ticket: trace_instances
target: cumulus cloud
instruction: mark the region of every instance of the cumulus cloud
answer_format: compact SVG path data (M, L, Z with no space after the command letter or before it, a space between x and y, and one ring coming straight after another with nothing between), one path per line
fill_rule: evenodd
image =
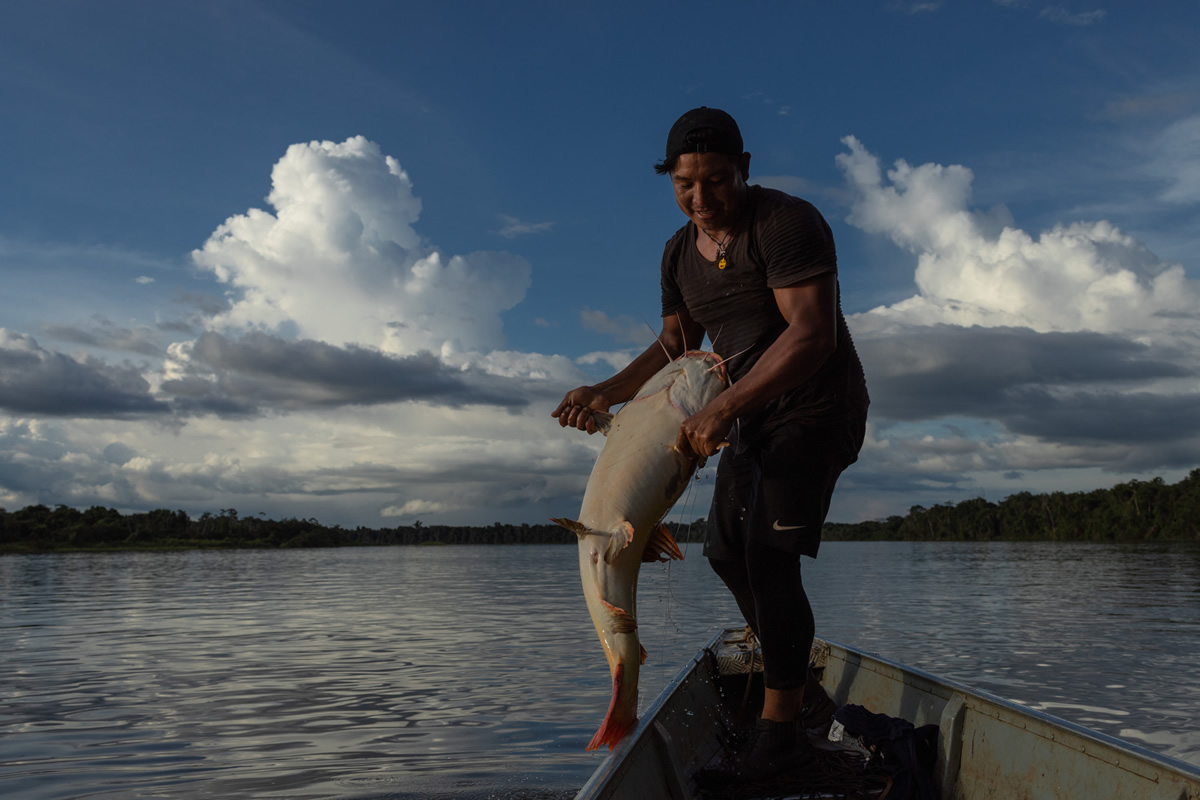
M983 420L1016 438L1090 450L1097 464L1108 468L1179 468L1195 462L1200 450L1200 392L1195 389L1200 371L1179 362L1177 353L1114 336L1094 333L1037 333L1028 329L935 326L908 327L880 339L866 338L860 346L878 418L910 422L957 418ZM990 462L1000 457L1017 458L1017 447L1001 448L986 444L988 437L958 437L977 454L991 451ZM923 436L914 444L900 445L921 453ZM1061 449L1044 452L1055 460L1062 458ZM1180 387L1176 392L1153 389L1174 384ZM995 462L994 468L1023 465Z
M399 518L449 512L485 514L513 509L577 507L598 448L603 444L599 437L587 437L576 431L561 430L547 417L552 426L547 430L539 418L523 419L509 431L488 431L491 438L435 439L413 438L412 448L399 463L387 468L393 499L379 508L381 517Z
M916 256L916 295L854 316L851 325L867 372L877 426L870 456L894 464L906 461L920 480L961 481L972 471L1008 472L1052 468L1158 469L1182 467L1200 460L1200 394L1197 390L1200 289L1179 264L1164 263L1138 241L1106 221L1061 223L1035 236L1019 228L1003 207L984 212L971 208L972 172L964 166L897 162L887 172L856 138L847 136L837 161L853 194L848 221L865 231L885 236ZM947 437L931 434L929 425L955 419L968 421L976 430Z
M422 209L408 176L396 159L382 154L378 145L360 136L338 143L326 141L292 145L272 171L272 189L267 199L275 212L253 209L226 220L192 258L231 289L232 308L212 318L213 329L256 329L340 345L368 346L397 355L498 349L505 344L500 314L522 300L530 282L530 266L524 259L500 251L448 256L422 240L413 227Z
M250 413L268 409L287 412L295 409L417 401L435 402L453 406L472 404L515 406L526 404L522 383L498 378L473 368L452 369L428 352L407 356L396 356L356 346L339 347L311 340L293 341L255 331L235 340L216 332L207 332L195 341L172 346L172 363L161 389L199 409L210 409L219 413Z
M0 328L0 408L15 414L36 414L50 416L106 417L155 416L169 411L169 406L151 395L149 384L138 369L131 365L110 365L93 358L75 358L45 349L32 337Z
M163 426L135 425L112 419L72 420L0 418L0 486L13 497L8 507L38 502L113 506L124 509L182 508L194 514L227 506L280 518L314 516L323 521L377 526L407 519L391 515L417 501L431 505L410 505L405 515L479 524L515 517L530 520L548 517L578 504L600 438L558 429L545 407L500 413L482 406L451 407L433 404L361 406L349 414L317 409L240 420L214 415L191 417L182 436Z
M97 317L91 326L77 325L47 325L46 330L51 336L64 341L104 350L135 353L143 355L160 357L166 353L159 342L157 332L149 327L128 328L116 325L106 318Z
M883 234L918 256L915 278L919 294L901 303L871 312L876 319L921 324L944 322L960 325L1019 326L1039 331L1153 332L1179 328L1178 319L1195 319L1200 292L1179 264L1164 264L1136 240L1106 221L1063 223L1035 237L1014 226L1003 208L983 215L970 209L972 173L967 167L926 164L914 167L899 159L885 177L876 158L853 136L842 140L849 150L836 158L856 194L848 221L867 232Z
M194 309L202 316L208 318L228 313L232 306L228 298L215 295L209 293L193 291L189 292L177 292L173 298L175 303Z
M128 329L97 315L88 323L48 327L58 342L152 357L135 366L57 352L27 336L0 331L0 409L32 417L24 420L0 416L0 498L4 503L61 502L79 506L102 504L124 509L250 507L248 511L371 525L418 513L480 524L516 507L543 518L577 502L598 443L561 432L548 415L565 388L583 382L582 369L569 358L505 349L501 314L522 300L531 278L528 262L507 253L448 254L423 239L414 228L422 207L403 168L359 136L341 143L317 142L292 146L274 167L268 210L252 209L228 218L191 257L224 287L225 297L193 291L174 296L184 313Z

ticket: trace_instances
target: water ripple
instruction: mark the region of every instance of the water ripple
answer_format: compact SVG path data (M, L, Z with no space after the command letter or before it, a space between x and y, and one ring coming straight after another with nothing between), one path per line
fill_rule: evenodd
M1 795L40 800L74 798L323 797L569 798L603 757L582 751L608 705L609 674L581 597L573 546L478 547L249 551L3 557L0 562ZM1200 763L1200 690L1191 676L1200 654L1200 550L1190 545L1155 546L923 543L828 543L804 571L822 634L949 677L1173 756ZM647 703L716 627L737 622L736 608L693 546L682 563L645 566L639 592L640 633L650 656L642 671L642 699Z

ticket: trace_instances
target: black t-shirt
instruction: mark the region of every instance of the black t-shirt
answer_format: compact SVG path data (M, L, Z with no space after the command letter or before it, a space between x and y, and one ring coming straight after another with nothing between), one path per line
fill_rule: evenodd
M787 326L772 292L824 273L837 273L836 251L831 230L819 211L805 200L758 186L750 186L745 213L727 247L725 269L701 256L695 245L697 229L691 220L666 243L662 263L662 313L665 318L683 307L706 332L715 352L729 359L727 367L733 381L744 376ZM786 422L818 422L864 414L869 401L862 368L841 309L839 288L837 308L837 348L817 372L804 383L771 402L748 423L772 429Z

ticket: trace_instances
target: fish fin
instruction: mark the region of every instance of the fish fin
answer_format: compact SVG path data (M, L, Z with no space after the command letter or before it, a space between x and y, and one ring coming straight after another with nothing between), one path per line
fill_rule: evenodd
M579 522L565 518L550 518L551 521L570 531L580 537L597 532L591 530Z
M633 542L635 531L633 525L627 521L622 521L618 527L618 530L610 533L598 532L602 535L607 535L611 537L605 552L605 561L611 565L621 552Z
M605 548L605 561L611 564L616 558L633 540L635 531L631 523L624 521L618 526L618 530L614 532L596 530L588 527L580 522L564 518L550 518L553 522L574 533L581 539L586 536L598 536L607 538L608 542Z
M648 656L647 650L643 646L639 644L640 652L640 658L639 663L644 664Z
M622 703L620 698L624 675L624 664L618 664L613 674L613 692L609 707L600 727L586 747L587 751L595 750L604 745L608 746L610 750L637 724L636 707L630 709L627 702Z
M670 559L683 560L684 556L677 543L664 524L659 523L652 531L642 555L642 562L662 562Z
M595 410L591 412L591 417L598 431L604 435L607 436L611 429L612 423L614 416L612 413Z
M609 629L613 633L625 634L634 633L638 628L635 618L628 611L602 600L601 602L611 615L613 624Z

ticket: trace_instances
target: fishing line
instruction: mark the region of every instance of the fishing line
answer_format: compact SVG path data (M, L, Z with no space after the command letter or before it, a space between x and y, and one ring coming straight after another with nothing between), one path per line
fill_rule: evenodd
M673 361L674 359L661 339L661 334L656 332L647 320L643 316L643 322L651 332L655 340L659 345L661 347L669 362Z
M676 541L678 542L681 530L686 526L686 535L681 549L686 559L692 542L693 523L684 521L695 514L696 492L696 486L702 478L702 470L698 470L690 481L681 504L675 505L678 509L677 518L674 523ZM687 606L678 597L675 592L672 570L673 566L669 561L666 565L667 579L667 615L665 621L671 624L677 633L682 630L674 618L671 608L671 602Z
M672 560L668 559L664 565L666 576L665 593L658 601L665 604L663 619L663 634L670 637L670 642L663 641L662 645L673 651L679 649L678 644L683 636L683 628L674 616L674 606L680 604L686 605L676 595ZM674 534L677 542L684 524L682 520L684 514L690 510L694 514L695 492L695 484L699 478L699 470L696 476L691 480L681 502L676 504L672 510L679 508L678 516L674 523L675 530ZM668 663L668 659L661 659L656 663L658 678L664 682L670 677L667 672L675 666ZM686 559L690 547L692 526L688 523L686 536L680 548ZM669 528L671 524L672 511L669 511L660 522Z

